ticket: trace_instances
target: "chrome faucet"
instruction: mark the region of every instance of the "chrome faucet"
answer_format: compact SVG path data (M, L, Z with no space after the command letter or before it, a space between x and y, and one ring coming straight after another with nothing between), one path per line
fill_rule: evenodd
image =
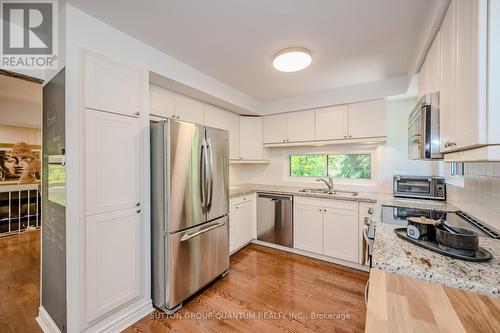
M329 176L328 175L327 179L323 178L317 178L316 181L321 181L325 183L328 187L328 192L329 194L333 194L334 190L333 177Z

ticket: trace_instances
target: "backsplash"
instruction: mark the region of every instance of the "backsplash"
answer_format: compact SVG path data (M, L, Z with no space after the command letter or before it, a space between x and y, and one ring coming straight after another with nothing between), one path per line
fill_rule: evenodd
M500 162L475 162L465 164L464 188L453 185L448 185L448 201L458 206L463 210L468 212L479 219L500 230Z

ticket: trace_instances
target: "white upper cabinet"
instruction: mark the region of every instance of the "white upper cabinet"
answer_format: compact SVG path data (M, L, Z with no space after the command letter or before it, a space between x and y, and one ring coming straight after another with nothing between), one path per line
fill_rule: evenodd
M240 122L239 115L214 106L208 104L204 104L204 124L207 126L227 130L229 133L229 150L230 159L240 159Z
M456 39L455 12L455 7L452 1L444 18L440 31L440 53L441 83L439 100L440 106L440 143L442 152L446 150L445 144L451 141L456 135L456 118L454 115L455 111L456 77L456 61L455 57Z
M499 111L488 107L488 88L495 76L488 72L488 49L488 34L494 34L494 29L492 25L488 31L488 0L473 1L465 0L453 0L450 5L443 21L440 34L441 42L441 84L440 113L441 149L444 153L473 148L487 144L497 144L494 139L489 141L488 124L488 120L494 120ZM498 127L492 130L498 132Z
M266 158L265 152L263 146L262 132L263 128L262 123L262 117L257 117L241 116L239 120L240 120L240 159L245 160L262 160Z
M487 80L486 73L487 55L486 51L487 35L486 27L480 27L487 22L487 0L472 1L468 0L457 0L456 4L457 32L456 65L457 70L456 83L457 89L455 97L456 122L460 127L452 141L456 145L451 148L461 149L485 143L487 138L486 134L486 86Z
M313 141L315 138L315 115L314 110L305 110L307 111L293 112L287 114L287 142L296 142Z
M154 85L149 85L149 94L150 98L149 102L150 110L150 115L152 115L167 118L175 118L174 105L174 94L167 90Z
M203 103L191 98L178 94L174 94L174 105L175 119L187 122L198 124L203 124Z
M263 143L285 143L287 139L287 114L278 114L276 115L272 115L263 117Z
M427 54L424 62L418 75L418 95L420 98L423 94L440 91L441 72L440 41L440 33L438 32Z
M154 85L150 85L150 104L150 115L173 119L198 124L203 124L203 103L194 99L188 97Z
M387 104L385 100L377 100L351 104L348 105L348 117L349 129L348 138L365 138L382 137L387 136Z
M328 107L312 110L301 111L263 117L263 130L264 144L271 144L271 146L281 146L290 143L306 143L318 141L372 138L382 138L387 136L387 106L385 100L376 100L351 104Z
M335 106L317 109L315 112L316 131L315 140L332 140L343 139L347 138L347 129L348 109L348 105L338 105L340 106Z
M141 97L142 85L141 73L126 67L104 59L86 54L84 58L84 69L85 67L84 78L85 95L84 103L86 108L126 115L131 116L139 116L142 108L142 101Z
M86 215L90 215L126 209L140 206L140 180L142 176L141 167L142 156L141 151L142 140L139 127L140 123L138 118L86 109L86 152L85 156L86 182Z

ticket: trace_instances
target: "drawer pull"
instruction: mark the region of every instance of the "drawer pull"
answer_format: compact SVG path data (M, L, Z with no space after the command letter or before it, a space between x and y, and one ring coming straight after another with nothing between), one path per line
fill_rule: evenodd
M182 236L180 240L182 242L187 241L193 238L209 231L220 227L225 225L225 223L223 222L219 222L219 223L212 225L196 232L192 233L187 233Z

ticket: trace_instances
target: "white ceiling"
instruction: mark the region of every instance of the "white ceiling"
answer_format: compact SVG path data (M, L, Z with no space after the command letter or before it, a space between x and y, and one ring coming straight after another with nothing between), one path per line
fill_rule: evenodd
M3 75L0 75L0 125L4 125L24 127L41 128L42 105L41 107L42 95L42 88L40 84L35 83L24 80Z
M93 16L240 91L263 102L382 80L408 74L419 52L428 18L441 0L219 0L143 0L68 0L68 2ZM281 49L295 46L306 47L312 52L313 64L304 71L293 73L280 73L272 68L272 56Z

